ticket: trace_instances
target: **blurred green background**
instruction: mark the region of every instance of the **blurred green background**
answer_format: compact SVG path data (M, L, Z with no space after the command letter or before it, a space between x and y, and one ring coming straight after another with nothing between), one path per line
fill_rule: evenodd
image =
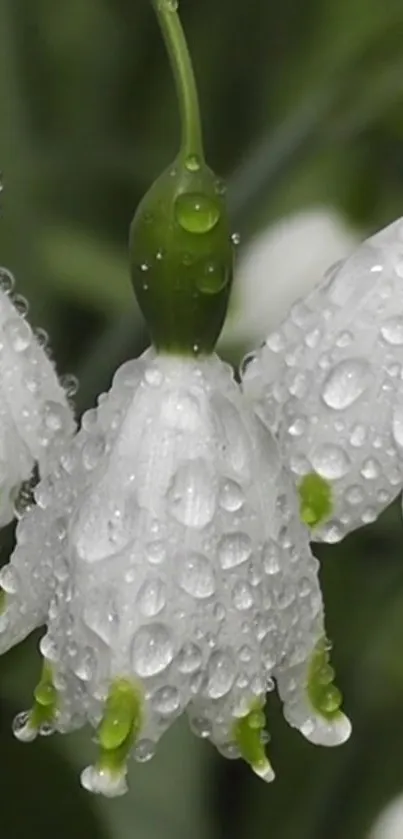
M175 154L178 138L178 118L173 86L161 37L148 0L0 0L0 168L5 175L0 222L0 260L18 276L18 291L28 296L32 322L47 329L60 371L79 375L78 411L93 405L97 392L108 387L115 366L147 345L144 327L132 296L127 267L127 230L139 197ZM0 667L0 830L5 839L72 837L76 839L249 839L256 836L280 839L360 839L367 836L380 809L403 788L403 537L397 504L374 526L366 528L337 547L320 551L329 633L334 642L334 658L354 732L349 744L333 751L313 747L285 725L274 699L268 709L277 782L267 787L242 765L219 758L211 747L193 738L182 721L167 735L153 762L132 766L130 795L114 802L96 800L79 790L78 772L89 760L91 748L89 732L23 747L12 738L9 724L14 713L28 706L39 666L35 637L3 658ZM338 208L364 230L373 230L403 213L403 1L393 0L182 0L181 9L199 80L209 163L226 178L234 228L241 231L243 245L258 226L300 208L323 203ZM6 561L12 540L12 531L2 536L2 561Z

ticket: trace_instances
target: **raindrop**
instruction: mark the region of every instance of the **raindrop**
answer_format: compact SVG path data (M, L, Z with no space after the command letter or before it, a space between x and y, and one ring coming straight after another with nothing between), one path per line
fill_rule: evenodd
M361 359L349 359L343 361L336 365L326 378L323 388L322 395L323 401L327 405L335 410L343 410L355 403L368 387L371 380L369 363Z
M32 339L32 333L29 324L20 318L15 317L7 321L4 326L4 331L13 349L18 353L22 352L28 348Z
M384 325L381 328L381 334L385 341L391 345L395 345L398 346L403 345L403 317L395 317L386 321Z
M250 609L254 604L254 598L252 588L247 582L240 580L235 583L232 594L233 604L237 610L242 611Z
M182 465L176 473L168 492L168 497L172 515L181 523L191 527L202 528L208 524L213 518L216 506L216 494L214 490L214 484L209 470L202 459L198 458Z
M380 472L380 467L378 462L373 458L367 458L364 462L361 469L361 474L365 479L370 480L374 480L379 476Z
M210 597L215 592L215 578L213 569L209 560L204 556L195 553L186 558L182 567L179 580L181 587L190 595L197 599L202 599Z
M10 271L3 267L0 267L0 289L3 293L10 294L14 287L15 281L13 276Z
M225 571L236 567L247 561L250 557L252 552L252 543L249 536L245 533L241 532L234 532L223 536L220 540L218 547L219 558L221 566Z
M24 317L28 314L29 306L27 300L21 295L18 294L13 297L12 301L15 308L20 316Z
M179 671L184 674L192 673L199 669L202 663L202 654L200 648L192 642L186 642L182 647L177 656L177 666Z
M195 172L199 171L201 166L200 159L197 155L193 154L194 155L190 155L186 158L185 165L189 172ZM177 0L173 0L176 2L176 8L177 6Z
M152 699L152 705L154 710L164 716L170 716L176 713L180 708L180 696L179 692L176 688L169 686L165 686L156 691Z
M236 672L235 662L232 655L229 651L214 651L210 657L207 669L208 680L207 687L207 694L212 699L218 699L226 695L231 689L235 680Z
M229 274L225 267L215 262L208 262L201 274L197 278L196 283L199 290L206 294L216 294L222 290L227 284L229 280Z
M174 652L171 637L166 627L162 624L153 624L141 628L136 634L133 641L132 652L133 667L138 675L143 678L151 677L161 672L168 667L172 661Z
M175 207L176 218L179 224L185 231L197 234L203 234L207 233L217 225L220 217L220 211L218 206L213 200L201 193L181 193L176 200Z
M339 479L346 474L350 466L350 461L346 453L338 446L328 444L324 444L315 451L311 458L313 469L323 478L331 480Z
M219 505L225 510L229 512L236 512L241 508L244 502L244 496L243 491L240 485L231 479L227 479L223 485L219 497Z
M137 600L139 608L142 614L147 617L153 617L160 613L164 607L166 602L166 587L162 580L156 578L156 579L146 581L141 587L138 593Z
M394 440L399 447L403 447L403 405L398 405L395 409L393 413L392 428Z
M232 244L235 246L239 246L241 242L241 236L239 232L234 232L233 234L232 232L231 238Z
M66 394L68 398L74 396L77 392L79 385L77 377L71 374L66 374L60 378L60 383Z

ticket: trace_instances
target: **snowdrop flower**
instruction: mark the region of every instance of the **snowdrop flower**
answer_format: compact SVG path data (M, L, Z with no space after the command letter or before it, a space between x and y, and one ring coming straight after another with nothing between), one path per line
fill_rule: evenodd
M366 241L347 259L331 268L317 287L293 307L279 329L270 335L262 348L245 360L243 370L243 387L267 425L276 435L284 460L289 466L301 495L301 509L304 520L314 526L313 537L334 543L355 527L375 520L379 514L401 490L403 482L403 301L403 220L399 219Z
M161 735L178 715L186 710L195 733L212 741L228 757L243 757L265 781L274 776L265 749L264 696L277 685L287 720L312 742L332 746L346 740L351 725L340 709L341 695L333 684L316 560L310 552L308 531L299 519L297 493L281 462L276 442L241 392L232 371L213 352L227 309L232 269L232 241L221 187L204 162L192 71L175 5L155 0L174 63L184 112L184 142L176 162L153 186L138 208L131 230L134 286L153 339L153 349L117 370L110 392L99 397L98 407L86 413L76 438L66 443L54 468L35 488L36 505L27 511L17 526L17 546L0 579L4 592L0 648L3 652L45 621L47 628L40 645L44 665L31 710L16 718L15 733L22 741L56 730L66 732L88 722L97 729L98 760L82 772L82 784L92 791L115 797L125 792L128 755L142 762L151 757Z
M17 497L21 484L30 478L34 464L38 463L41 474L45 474L52 467L52 459L63 436L73 432L74 422L65 392L58 380L52 363L23 315L26 311L24 299L18 296L12 297L13 278L6 269L0 267L0 527L12 520Z
M350 252L358 243L357 237L337 211L324 206L296 212L288 217L277 221L257 234L241 253L238 261L231 306L220 343L224 345L239 343L249 350L259 345L267 337L268 331L276 329L294 302L309 292L320 280L327 267Z
M403 832L403 797L401 794L390 802L383 809L377 818L369 834L368 839L401 839Z

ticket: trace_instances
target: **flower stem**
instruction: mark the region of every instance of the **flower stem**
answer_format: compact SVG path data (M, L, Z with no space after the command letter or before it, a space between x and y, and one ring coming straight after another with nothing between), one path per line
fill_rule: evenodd
M187 159L194 157L204 162L202 133L200 113L197 89L193 67L185 36L177 10L177 0L152 0L153 5L162 31L174 75L181 116L182 133L181 152Z

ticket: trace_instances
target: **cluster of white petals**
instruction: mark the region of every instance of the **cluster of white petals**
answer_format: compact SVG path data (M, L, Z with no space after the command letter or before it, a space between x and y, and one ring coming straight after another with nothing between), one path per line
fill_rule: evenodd
M59 447L65 436L73 433L75 425L66 394L58 380L53 365L25 317L26 307L24 299L18 296L12 297L13 279L6 269L0 268L0 526L7 524L14 516L14 509L20 485L30 477L36 462L42 475L50 471Z
M295 304L277 331L273 332L258 351L245 360L243 371L243 388L263 420L277 438L284 462L289 468L298 487L307 475L316 475L329 485L331 495L328 515L314 531L314 538L335 542L360 525L374 521L380 513L401 490L403 481L403 220L399 219L361 245L348 259L333 266L318 285L301 301Z
M124 364L116 373L110 393L100 396L98 407L84 414L81 430L64 448L54 469L35 487L35 503L17 526L17 546L0 579L7 594L0 645L2 652L44 621L48 628L39 645L58 694L51 727L65 732L87 722L107 732L123 727L122 742L129 741L129 685L139 706L131 751L138 760L150 758L161 735L184 709L196 734L209 738L228 757L244 756L259 775L270 781L274 774L265 756L262 711L266 693L277 684L287 720L313 742L331 746L347 739L351 726L339 709L340 702L323 644L323 611L317 563L309 548L309 534L299 519L297 494L281 463L276 442L243 396L230 368L214 356L196 360L155 354L151 349L141 358ZM126 764L106 760L84 770L83 784L94 791L114 796L125 791ZM29 740L36 732L32 714L17 718L16 734ZM125 684L123 706L110 694ZM250 720L250 732L242 730L242 720Z

